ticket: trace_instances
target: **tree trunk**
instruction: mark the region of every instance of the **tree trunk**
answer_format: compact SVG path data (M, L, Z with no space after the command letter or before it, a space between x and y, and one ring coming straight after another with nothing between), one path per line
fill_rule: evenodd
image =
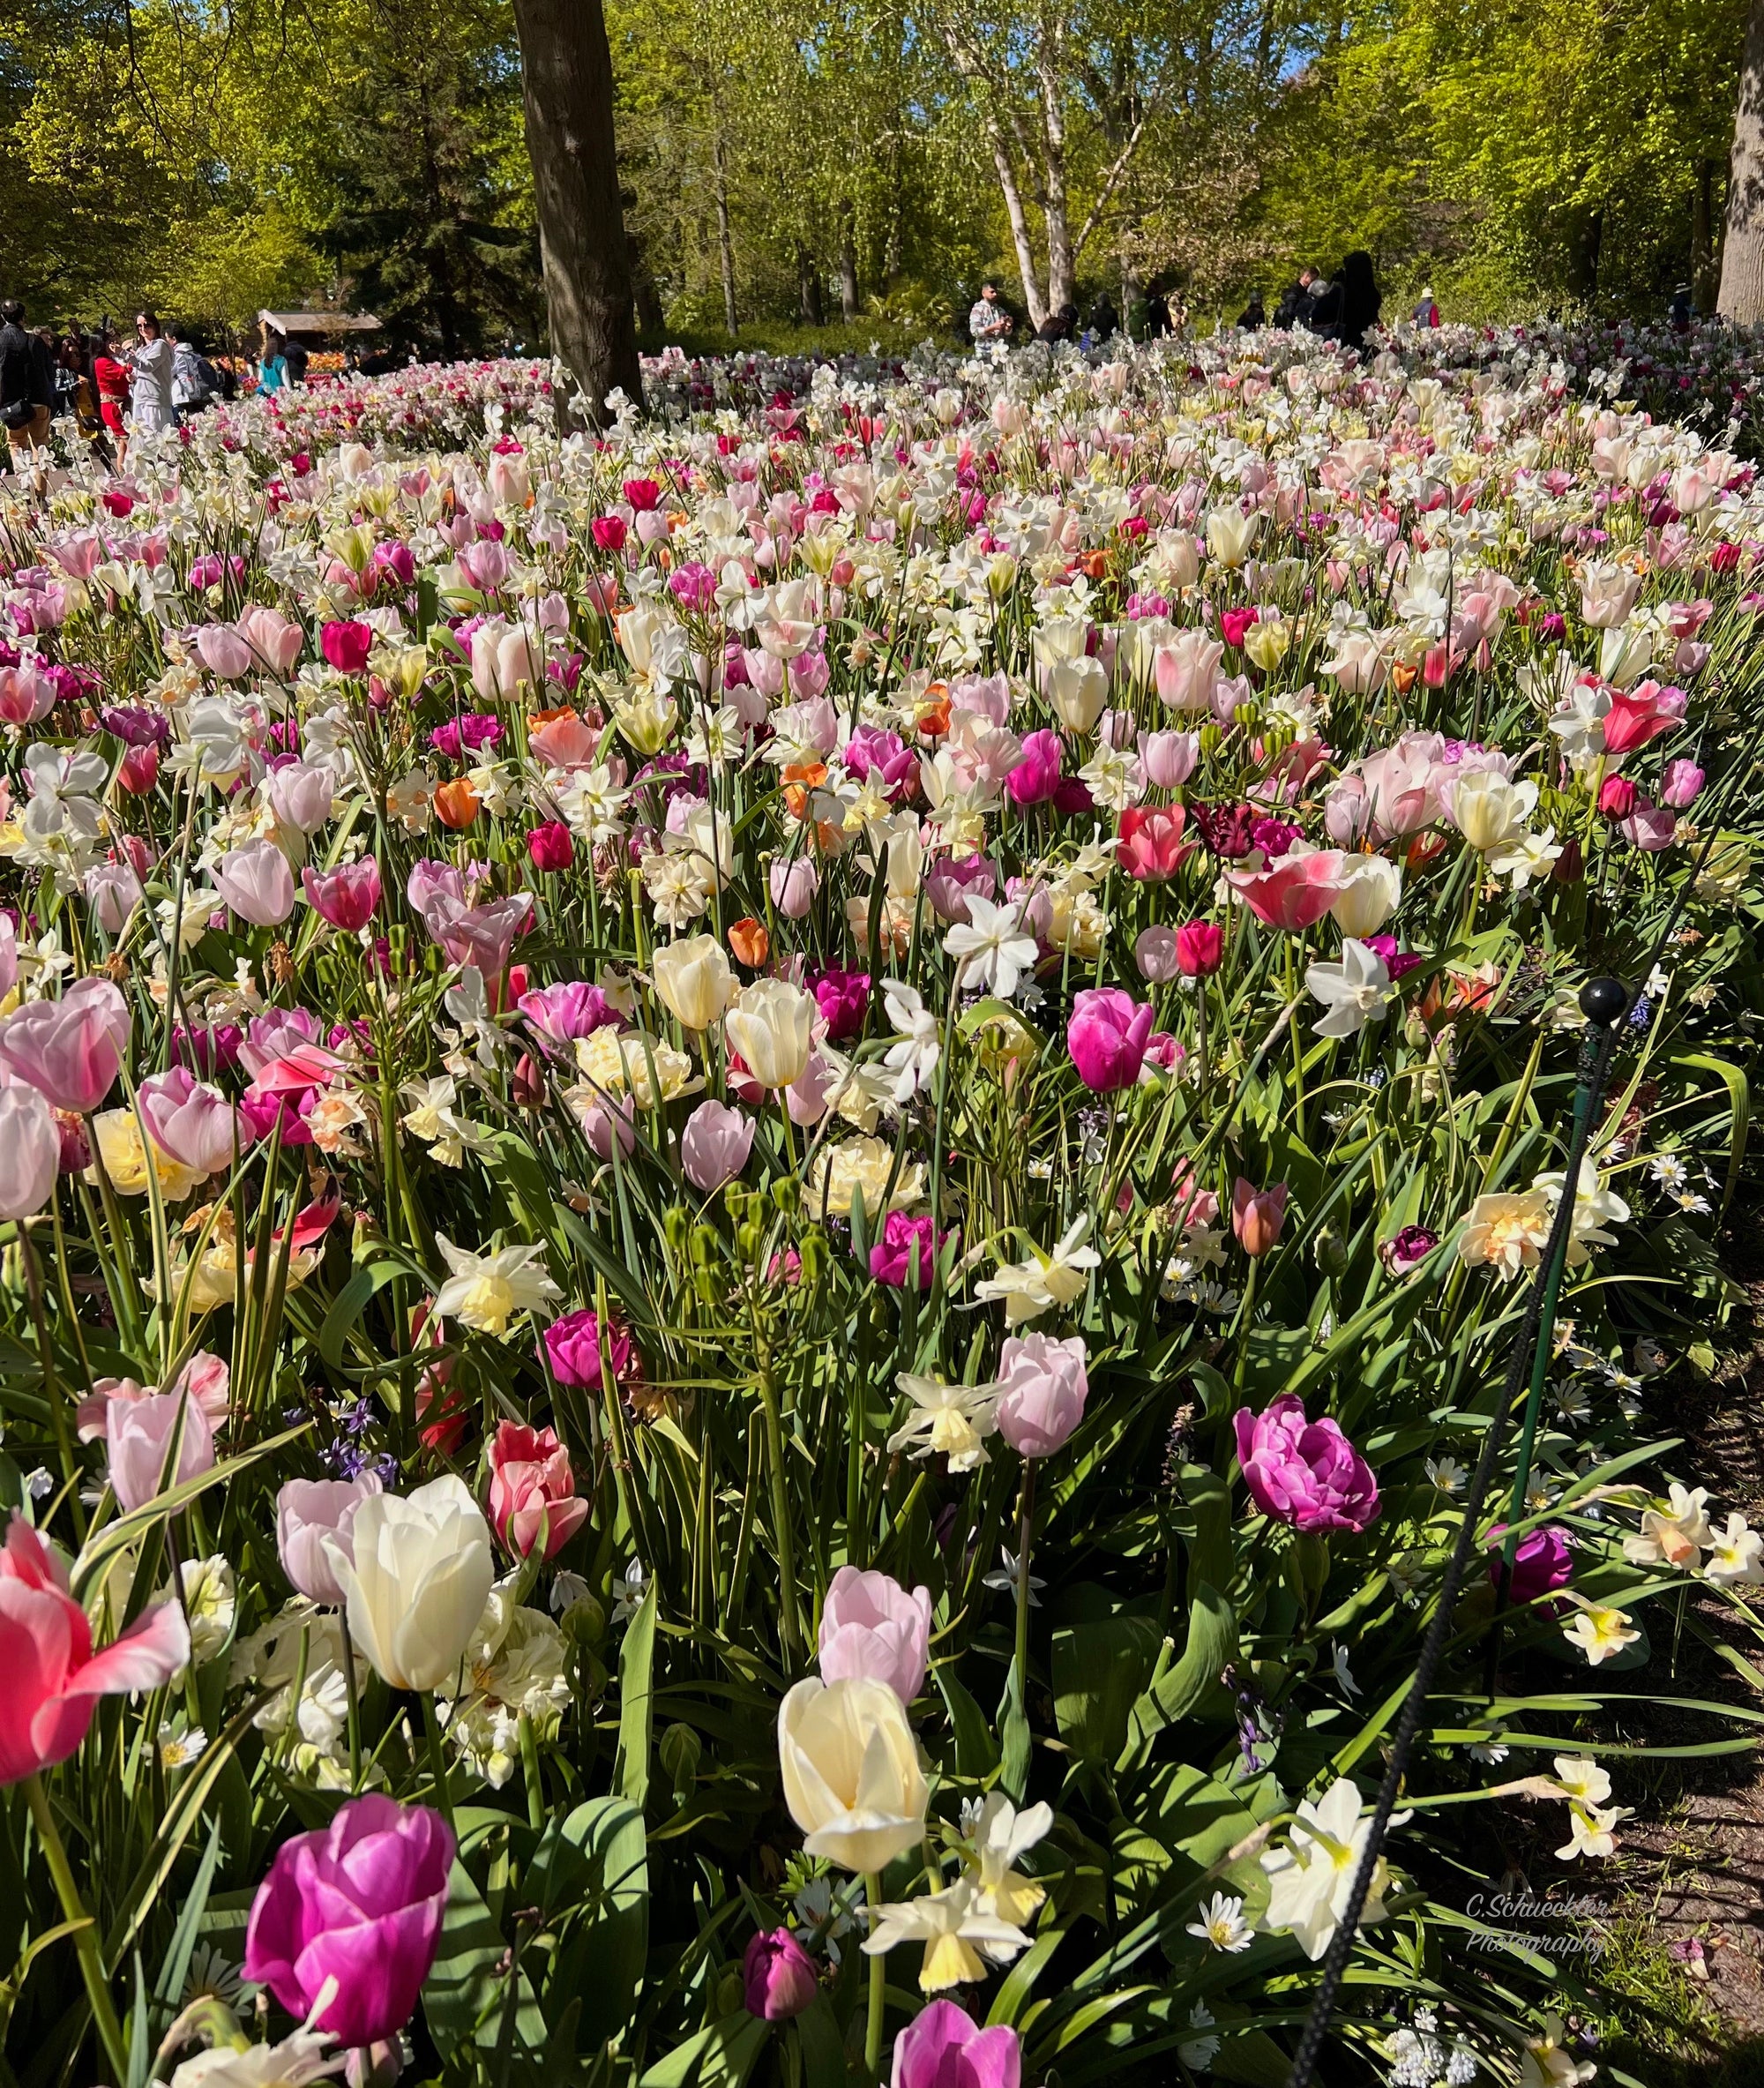
M854 215L851 206L848 205L842 217L840 270L841 315L844 324L850 325L857 319L859 309L859 290Z
M1030 326L1037 331L1049 314L1042 291L1024 206L1013 163L1001 135L994 128L990 139L996 170L1006 207Z
M806 247L798 247L799 315L804 325L818 328L824 326L825 318L819 273L812 256Z
M1732 147L1718 307L1721 315L1736 325L1753 325L1764 320L1764 0L1752 0L1744 48Z
M552 348L573 375L596 422L607 418L607 396L617 388L640 406L642 384L633 319L632 281L617 171L612 111L613 78L602 0L513 0L521 53L526 131L533 173Z
M738 333L738 318L736 295L736 281L726 177L726 167L722 136L720 127L714 137L714 161L718 241L726 330L732 339Z
M1694 309L1705 316L1713 310L1718 285L1718 260L1714 206L1715 162L1705 155L1699 160L1693 198L1692 263L1691 280Z
M1043 211L1048 248L1048 309L1056 313L1074 301L1074 269L1068 216L1065 174L1064 115L1057 53L1043 50L1039 70L1043 130L1045 140L1044 166L1045 192Z

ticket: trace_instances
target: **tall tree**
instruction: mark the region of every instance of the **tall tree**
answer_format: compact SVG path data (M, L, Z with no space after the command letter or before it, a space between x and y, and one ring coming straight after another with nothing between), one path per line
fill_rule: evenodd
M609 395L617 389L640 404L643 386L635 333L632 280L615 148L612 70L602 0L514 0L522 59L523 98L539 227L552 348L573 374L592 418L604 420Z
M1734 138L1731 150L1725 239L1723 253L1718 308L1722 315L1736 324L1755 325L1764 321L1764 0L1753 0L1748 17L1737 101Z

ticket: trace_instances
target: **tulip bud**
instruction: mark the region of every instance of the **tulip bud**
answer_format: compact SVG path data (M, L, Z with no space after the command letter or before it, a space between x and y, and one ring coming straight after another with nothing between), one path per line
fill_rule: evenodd
M1246 1254L1254 1260L1270 1252L1281 1239L1289 1191L1284 1181L1259 1193L1245 1178L1237 1177L1234 1186L1232 1206L1232 1230Z
M749 2014L769 2022L791 2019L805 2011L816 1998L817 1982L814 1965L788 1928L782 1927L758 1935L751 1939L744 1956L742 1973L744 2007Z
M1176 963L1183 976L1192 977L1208 977L1217 972L1222 962L1223 940L1222 932L1216 924L1203 921L1186 923L1176 932Z

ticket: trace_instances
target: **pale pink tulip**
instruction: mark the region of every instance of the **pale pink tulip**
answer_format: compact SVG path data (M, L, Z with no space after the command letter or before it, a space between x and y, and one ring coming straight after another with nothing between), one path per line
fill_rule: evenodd
M107 1418L109 1482L123 1511L131 1512L158 1496L175 1426L183 1412L183 1430L176 1467L166 1479L173 1486L212 1469L216 1460L210 1421L199 1401L182 1390L131 1397L112 1398Z
M211 876L217 890L230 909L250 924L261 927L279 925L288 918L295 906L295 884L287 857L273 842L265 839L251 842L228 852L214 866Z
M16 1077L38 1089L56 1108L83 1115L93 1111L113 1086L129 1040L131 1021L129 1007L116 986L105 977L89 977L77 981L58 1001L27 1002L0 1023L0 1065Z
M846 1566L838 1569L828 1588L818 1634L819 1668L825 1682L867 1679L886 1684L906 1705L911 1703L923 1688L929 1659L931 1600L929 1589L921 1585L909 1593L887 1574Z

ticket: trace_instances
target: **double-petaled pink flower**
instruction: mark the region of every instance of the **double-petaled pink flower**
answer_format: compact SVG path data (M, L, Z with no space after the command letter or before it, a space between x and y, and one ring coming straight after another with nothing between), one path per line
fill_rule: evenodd
M1252 1497L1261 1512L1303 1532L1360 1531L1379 1514L1379 1489L1370 1466L1332 1418L1307 1422L1303 1400L1294 1393L1277 1397L1259 1417L1245 1407L1233 1417L1239 1459Z
M575 1493L575 1480L569 1454L551 1428L538 1429L505 1419L499 1426L490 1445L490 1519L507 1548L519 1558L529 1557L545 1530L545 1559L554 1557L587 1519L590 1503Z

